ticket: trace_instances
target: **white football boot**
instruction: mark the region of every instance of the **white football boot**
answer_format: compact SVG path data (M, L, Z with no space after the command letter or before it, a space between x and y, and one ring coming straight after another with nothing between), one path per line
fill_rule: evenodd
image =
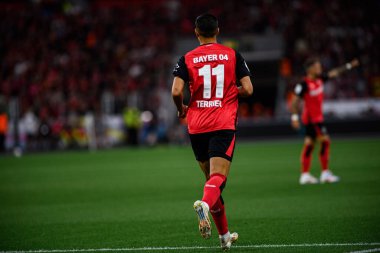
M321 183L335 183L340 181L340 178L332 173L330 170L326 170L321 173L320 180Z
M202 201L198 200L194 202L194 209L198 217L199 227L200 234L201 234L203 238L208 239L211 237L211 223L209 217L209 209L208 204Z
M229 232L224 235L219 235L219 238L222 250L226 251L230 249L232 244L236 242L238 239L238 233L235 232L231 234Z
M304 173L302 173L300 178L299 182L301 185L310 184L316 184L318 183L318 179L311 175L310 173L306 172Z

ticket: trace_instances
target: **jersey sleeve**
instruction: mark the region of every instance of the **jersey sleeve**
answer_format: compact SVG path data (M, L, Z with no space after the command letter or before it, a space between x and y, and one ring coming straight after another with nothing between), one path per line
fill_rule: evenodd
M306 82L303 81L303 82L296 84L294 90L295 95L300 96L298 97L303 97L304 95L307 91L307 86Z
M186 82L190 81L189 80L188 70L186 65L185 58L183 55L178 61L173 71L173 75L179 77L185 81Z
M246 62L242 56L239 52L235 51L236 59L236 71L235 69L237 80L239 80L244 77L247 76L251 76L250 70L249 69L246 63Z

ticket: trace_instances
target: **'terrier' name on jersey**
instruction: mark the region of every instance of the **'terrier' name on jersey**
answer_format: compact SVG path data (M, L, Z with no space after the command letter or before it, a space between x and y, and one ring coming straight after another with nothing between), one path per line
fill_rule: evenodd
M208 55L204 55L197 57L193 58L193 62L194 64L198 63L202 63L207 62L221 60L228 60L228 55L226 54L218 54L220 55L214 54L210 54Z
M222 107L222 104L220 100L209 101L201 100L197 100L196 103L197 103L197 107L200 108L205 108L218 107Z

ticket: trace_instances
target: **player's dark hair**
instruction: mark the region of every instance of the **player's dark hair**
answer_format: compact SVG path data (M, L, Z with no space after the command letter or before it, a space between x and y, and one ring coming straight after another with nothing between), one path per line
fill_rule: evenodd
M304 66L305 71L306 71L313 65L318 62L320 62L320 59L317 57L315 56L311 56L313 57L310 57L305 61Z
M201 36L208 38L214 37L217 33L218 29L218 22L217 18L213 15L206 13L197 17L195 22L195 26Z

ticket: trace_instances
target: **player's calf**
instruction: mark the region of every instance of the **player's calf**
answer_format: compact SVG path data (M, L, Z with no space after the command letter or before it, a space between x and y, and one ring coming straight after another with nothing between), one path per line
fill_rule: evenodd
M217 228L219 235L223 235L227 233L228 231L228 224L225 210L224 203L224 202L221 195L220 197L213 207L210 210L211 213L215 224Z
M319 155L321 166L323 171L328 170L329 155L330 151L330 140L328 139L321 141L320 153Z
M310 170L311 163L312 157L312 153L314 149L314 144L310 143L305 143L301 154L301 161L302 169L302 173L308 173Z
M225 176L221 174L216 173L211 175L209 180L205 183L203 196L202 201L208 204L209 207L213 207L220 197L221 193L225 186L227 180Z

